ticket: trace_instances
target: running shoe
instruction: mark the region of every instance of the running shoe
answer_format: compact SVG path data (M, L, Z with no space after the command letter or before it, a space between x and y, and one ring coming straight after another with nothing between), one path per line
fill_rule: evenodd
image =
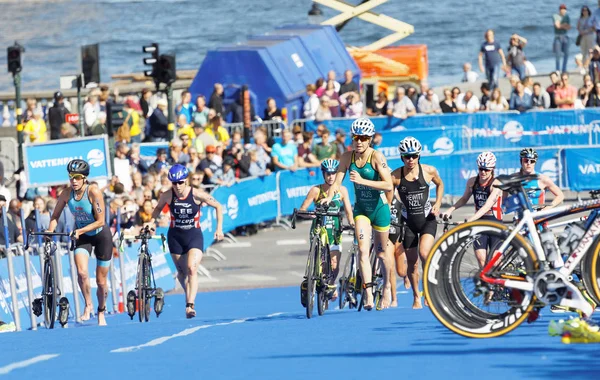
M0 325L0 333L5 332L12 332L16 331L16 324L15 326L14 322L6 323L2 322Z

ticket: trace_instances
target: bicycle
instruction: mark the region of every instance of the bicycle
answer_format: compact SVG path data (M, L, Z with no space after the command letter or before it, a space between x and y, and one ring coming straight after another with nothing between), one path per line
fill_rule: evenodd
M457 334L474 338L496 337L510 332L526 320L533 322L537 317L540 309L548 304L577 309L587 316L592 314L593 308L584 297L578 287L571 282L571 274L584 257L582 268L582 280L591 286L595 297L600 296L598 285L600 242L600 218L596 209L600 208L600 200L583 201L567 206L533 212L522 185L538 177L526 175L496 177L502 183L498 187L512 195L507 201L519 209L519 217L517 224L508 226L494 221L480 220L461 224L449 230L434 244L424 269L424 289L426 298L435 317L446 327ZM560 269L554 269L550 263L560 254L553 233L547 229L546 223L551 220L589 210L594 210L587 218L583 235L570 245L568 259ZM466 255L474 240L483 235L487 235L500 240L500 246L494 248L490 258L483 268L469 271L461 268L461 264L474 260L474 254ZM477 304L479 296L490 292L496 293L498 297L491 303ZM471 284L471 291L464 290ZM501 310L490 310L499 306ZM471 293L475 299L468 298Z
M34 314L38 317L43 313L45 326L49 329L53 329L55 324L57 307L59 308L59 322L63 328L68 323L69 303L67 297L62 297L57 301L58 297L61 296L61 291L58 286L58 281L56 277L55 264L53 260L54 254L57 250L58 246L52 237L70 237L70 250L73 251L75 247L75 233L37 232L29 231L24 249L29 249L31 237L38 236L44 237L43 250L44 248L43 257L42 286L41 297L35 299L32 303L32 309Z
M357 308L359 304L358 296L361 292L357 290L362 288L360 275L358 269L358 245L355 238L349 250L342 274L339 280L339 288L340 292L339 299L339 309L343 310L347 303L350 309ZM351 235L354 236L354 228L349 228L352 232Z
M158 235L153 235L154 230L148 226L144 226L138 236L121 234L119 241L120 252L124 252L123 243L124 240L141 240L141 244L139 250L138 265L137 269L135 290L130 290L127 295L127 312L132 321L136 311L136 300L138 305L139 322L148 321L150 317L150 303L152 298L154 298L154 310L158 319L164 305L164 291L156 286L152 265L152 256L148 248L148 241L152 239L161 240L163 252L166 252L165 242L166 238L164 234Z
M326 222L326 217L334 217L341 218L341 212L327 212L328 206L320 204L316 206L315 211L303 211L294 209L291 222L292 229L296 228L296 219L298 215L305 216L312 216L316 217L315 227L312 229L311 240L305 274L305 279L307 283L307 288L301 300L306 309L306 315L309 320L312 316L314 305L314 298L316 293L317 299L318 316L322 316L328 307L329 296L326 294L330 289L330 284L333 279L329 246L329 238L327 233Z

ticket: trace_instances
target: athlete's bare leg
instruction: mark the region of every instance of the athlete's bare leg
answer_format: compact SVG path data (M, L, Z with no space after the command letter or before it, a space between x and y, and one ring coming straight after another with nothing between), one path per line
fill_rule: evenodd
M334 250L330 251L330 261L332 273L332 277L330 285L334 285L339 273L339 263L341 255L341 252L338 250ZM336 289L331 299L333 301L337 300L338 294L337 289Z
M422 307L420 294L419 289L418 255L419 256L417 247L412 248L405 249L405 254L401 254L400 256L406 256L406 277L408 277L413 291L413 309L421 309Z
M176 254L171 254L171 257L176 267L177 271L177 279L182 289L185 291L186 288L185 283L185 274L184 269L185 271L185 265L184 267L180 267L180 259L182 255Z
M397 293L397 286L396 281L397 281L393 263L388 269L388 276L390 284L391 294L391 300L390 307L394 307L394 308L398 306ZM390 241L385 248L390 252L387 252L388 257L394 258L394 246Z
M106 307L106 302L108 295L108 291L107 276L109 271L109 267L105 267L97 266L96 271L97 294L98 302L98 309L102 309ZM98 312L98 326L106 326L105 312Z
M78 283L85 301L85 307L83 313L80 317L81 321L86 321L90 319L90 316L93 311L93 307L91 295L91 289L88 268L89 257L89 253L84 249L79 248L74 251L76 251L75 258L75 263L77 268L78 278ZM78 251L81 250L81 253Z
M480 269L484 267L485 265L487 250L485 249L479 249L475 250L475 255L478 262L479 266Z
M407 290L411 288L410 280L407 274L408 263L407 263L405 251L403 246L401 242L397 242L395 245L394 254L396 266L397 275L403 278L404 285Z
M381 308L384 309L389 308L391 304L391 288L389 276L389 272L393 267L393 259L391 255L391 248L387 247L392 244L389 241L389 231L378 231L374 229L373 231L374 235L374 239L375 251L382 264L383 282L384 286L382 295Z
M355 237L358 243L359 270L362 278L363 284L367 284L372 282L372 270L370 262L371 236L372 227L368 218L364 217L359 217L355 219ZM371 289L367 290L365 299L363 302L363 306L366 310L370 310L374 307L373 296Z
M198 249L192 249L188 251L187 258L182 258L182 260L186 259L185 267L186 281L185 280L186 303L190 304L194 304L198 288L197 271L198 266L202 258L202 251ZM194 309L190 307L186 307L186 315L189 317L195 317L196 313Z
M419 244L419 253L423 269L424 269L427 258L432 247L434 243L434 236L430 234L421 234ZM424 305L428 307L427 300L425 300Z

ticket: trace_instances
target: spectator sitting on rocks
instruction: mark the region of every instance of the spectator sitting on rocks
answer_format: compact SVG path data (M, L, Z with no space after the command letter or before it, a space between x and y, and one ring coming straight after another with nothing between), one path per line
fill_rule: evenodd
M600 81L599 83L595 83L593 92L591 91L588 97L588 101L586 107L600 107Z
M516 110L520 112L524 112L532 108L532 103L531 96L525 93L524 89L524 85L520 82L517 83L516 91L511 96L509 104L511 110Z
M387 111L389 116L401 119L405 119L416 114L416 110L414 105L410 99L406 95L406 90L402 87L398 87L396 90L396 97L394 100L392 107L388 107Z
M455 102L453 98L452 91L448 88L444 89L444 95L445 99L440 102L440 108L443 113L457 113L458 109Z
M480 89L482 93L481 99L480 102L480 110L487 110L487 102L489 101L491 92L489 86L488 82L483 82L481 85Z
M441 109L439 104L439 100L437 100L437 96L434 97L434 93L432 89L428 89L425 95L420 97L418 107L420 113L427 114L437 114L441 113Z
M550 97L548 93L541 87L540 83L536 82L533 86L532 103L532 109L548 109L550 106Z
M464 95L457 104L457 107L460 112L473 113L479 111L480 105L478 98L474 95L472 91L468 90Z
M493 112L501 112L509 110L509 104L505 97L501 93L500 89L496 88L492 93L490 100L487 101L486 110Z
M282 142L273 145L271 154L273 162L277 170L288 170L295 171L298 167L298 153L297 146L292 141L292 135L290 130L284 129L282 136Z
M569 76L566 72L561 74L561 85L554 91L555 97L555 102L558 108L563 109L570 109L574 108L575 99L577 98L577 89L573 86L569 84Z
M477 80L479 75L474 71L473 72L471 63L467 62L463 64L463 75L462 82L465 83L475 83Z

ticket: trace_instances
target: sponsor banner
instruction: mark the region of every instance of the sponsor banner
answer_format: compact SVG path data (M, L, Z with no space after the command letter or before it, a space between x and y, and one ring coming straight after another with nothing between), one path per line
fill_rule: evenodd
M317 168L310 170L305 169L294 172L288 171L282 171L277 173L280 189L281 213L283 215L292 215L294 208L300 208L301 204L312 187L324 183L323 176L320 169Z
M30 324L29 310L31 306L28 297L24 258L23 256L13 256L13 265L16 283L18 306L21 324L21 329L26 329ZM8 272L8 262L7 258L0 259L0 320L7 323L14 322L13 313L14 312ZM30 267L32 271L32 281L34 288L34 297L39 297L41 290L41 280L39 268L39 259L36 264L37 257L31 257ZM43 321L43 316L38 318L38 322Z
M381 132L382 136L382 144L376 148L388 159L400 158L398 147L401 141L406 137L411 136L417 139L422 145L422 155L448 155L454 152L463 150L463 127L450 127L448 128L434 128L430 130L396 131L398 132L387 131ZM348 136L348 143L350 143Z
M598 154L598 148L580 148L576 149L563 149L563 155L565 162L565 166L566 187L574 191L586 191L600 189L600 157Z
M84 159L90 164L89 180L108 179L111 175L111 169L107 162L109 156L107 136L105 135L82 138L61 140L46 143L24 144L24 153L25 171L30 187L47 186L68 183L68 177L66 169L68 162L74 159Z
M143 143L139 144L140 146L140 158L145 161L145 163L149 166L155 162L157 154L157 150L160 148L164 148L168 151L169 146L167 142L158 142L154 143Z

